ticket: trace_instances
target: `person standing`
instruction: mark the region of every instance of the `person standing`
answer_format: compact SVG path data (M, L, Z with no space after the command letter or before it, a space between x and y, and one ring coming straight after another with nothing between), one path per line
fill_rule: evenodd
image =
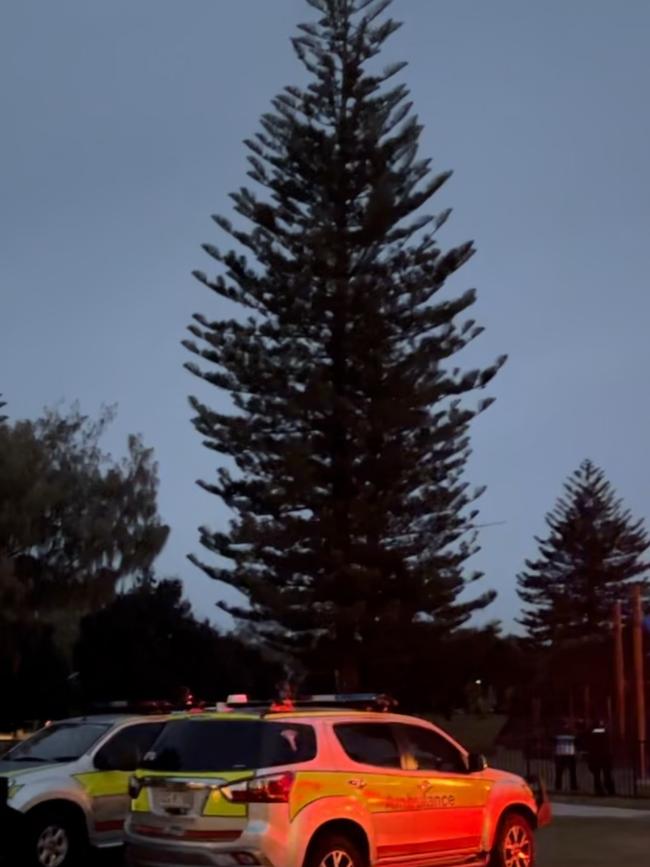
M611 796L615 795L615 787L612 770L612 757L611 740L604 721L600 720L590 733L588 740L588 765L593 777L595 794L600 797L606 793Z
M564 721L559 732L555 738L554 750L555 768L555 788L558 792L562 791L564 775L568 770L570 787L572 792L577 792L578 788L577 780L576 749L576 738L568 722Z

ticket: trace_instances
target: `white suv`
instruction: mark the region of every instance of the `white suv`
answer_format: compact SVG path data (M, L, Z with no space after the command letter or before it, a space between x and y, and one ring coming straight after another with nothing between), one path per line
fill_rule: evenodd
M498 867L533 867L535 860L534 830L551 819L544 793L536 795L522 778L488 767L481 757L472 756L440 729L418 718L389 713L319 710L284 712L205 713L169 721L131 783L132 805L126 827L129 863L141 867L176 865L295 867L373 867L377 865L494 865Z
M123 828L130 802L128 791L129 778L162 729L168 716L137 716L113 714L82 717L52 723L17 745L0 759L0 774L6 794L11 840L0 840L0 849L9 845L20 849L30 867L66 867L87 863L84 858L88 846L111 847L123 844Z

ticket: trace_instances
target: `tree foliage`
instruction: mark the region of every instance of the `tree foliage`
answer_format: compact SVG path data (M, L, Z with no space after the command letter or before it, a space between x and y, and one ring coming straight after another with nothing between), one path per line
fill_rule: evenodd
M44 622L32 622L4 621L0 616L0 694L4 697L0 704L0 731L15 730L28 721L46 720L64 716L69 712L68 698L68 660L58 646L53 626Z
M195 271L198 279L233 307L233 318L211 319L196 313L185 346L200 359L188 369L229 396L232 409L214 409L193 397L194 423L207 446L222 456L216 481L200 483L235 513L227 532L201 528L201 541L211 556L208 562L192 558L210 577L240 589L248 604L222 607L238 618L252 620L266 641L299 652L319 638L332 643L332 666L343 670L344 681L353 686L355 661L392 626L403 636L420 620L434 621L440 629L453 629L494 598L491 593L460 603L458 595L479 573L467 573L466 562L477 550L474 501L479 494L464 479L471 419L491 402L485 399L469 407L462 398L488 384L505 358L481 370L461 370L453 358L483 331L472 319L463 318L476 299L474 290L443 298L444 282L474 254L471 241L443 252L435 238L451 211L428 215L420 210L446 182L451 172L431 173L431 161L417 156L422 126L412 111L406 87L393 81L405 64L393 63L381 70L375 59L398 24L382 14L390 3L383 0L307 0L320 16L317 22L302 25L293 45L311 80L305 88L287 87L273 102L274 111L263 116L260 131L247 143L250 172L259 192L243 188L231 196L247 228L238 228L222 216L213 220L237 245L227 252L207 243L203 248L221 267L216 278Z
M92 610L112 598L119 580L148 567L164 545L168 532L157 514L157 469L152 453L137 436L129 437L127 457L116 461L101 451L99 441L113 414L105 410L96 422L73 409L67 414L49 410L36 421L18 421L0 426L0 597L3 617L18 620L42 617L57 611Z
M227 694L244 692L261 697L272 696L274 686L281 673L277 666L265 660L255 648L246 645L234 636L221 634L207 622L199 622L192 615L190 604L183 598L181 583L177 580L154 581L147 577L130 591L118 595L110 606L88 616L82 621L80 639L76 649L78 668L83 694L88 701L105 701L109 699L178 701L185 687L198 698L211 701L224 700Z
M518 594L527 607L521 620L531 638L542 643L580 642L600 638L610 629L613 605L616 600L628 603L630 582L642 581L647 596L649 583L645 577L650 565L643 557L650 545L642 519L634 519L618 498L602 471L589 460L585 460L564 485L565 492L545 519L550 531L546 537L536 539L540 548L537 559L526 561L526 568L518 577Z

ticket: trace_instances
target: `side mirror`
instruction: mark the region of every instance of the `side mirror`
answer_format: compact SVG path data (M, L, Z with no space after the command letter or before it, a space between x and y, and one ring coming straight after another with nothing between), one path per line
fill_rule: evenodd
M487 759L483 754L477 753L470 753L468 757L468 773L478 773L487 769L488 765Z
M94 765L97 770L106 771L112 771L131 772L135 771L140 761L140 755L139 751L135 745L124 745L115 750L110 744L98 752L94 759Z
M9 790L9 777L0 777L0 811L7 805Z

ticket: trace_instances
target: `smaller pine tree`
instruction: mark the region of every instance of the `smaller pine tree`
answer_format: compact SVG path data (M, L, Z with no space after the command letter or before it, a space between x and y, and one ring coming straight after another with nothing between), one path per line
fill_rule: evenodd
M609 628L613 604L616 600L625 601L629 595L629 584L634 581L642 582L646 596L650 593L650 583L643 577L650 567L642 557L650 545L642 519L635 520L617 497L602 470L586 459L565 484L565 492L545 519L550 531L546 538L535 537L539 547L538 559L526 561L525 570L517 576L518 594L527 607L520 621L532 639L541 644L554 644L600 638Z
M2 410L6 405L6 401L5 403L2 399L2 394L0 394L0 424L7 420L7 416L3 414L2 415Z

